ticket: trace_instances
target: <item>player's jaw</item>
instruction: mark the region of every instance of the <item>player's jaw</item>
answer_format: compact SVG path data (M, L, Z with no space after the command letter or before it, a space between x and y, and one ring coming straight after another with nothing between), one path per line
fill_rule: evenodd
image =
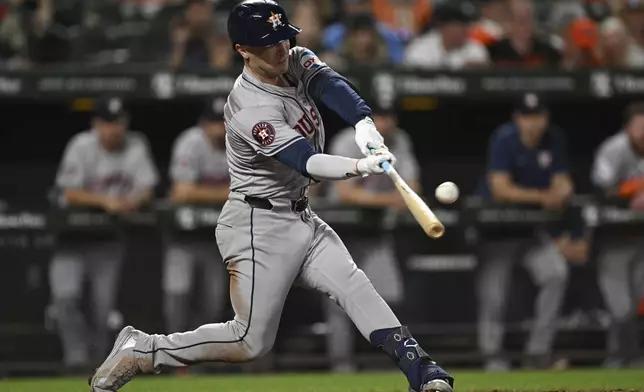
M635 116L629 123L627 127L628 133L632 144L640 155L644 155L644 116Z
M546 129L548 121L548 116L544 113L540 113L536 114L515 115L515 120L520 132L523 142L531 147L539 143Z
M277 83L277 79L282 75L288 71L290 43L286 40L276 45L268 47L247 47L241 48L240 52L244 55L246 65L250 68L250 70L264 82L273 84Z
M117 150L122 147L125 139L126 127L126 120L121 120L112 122L97 120L94 124L95 129L97 129L101 145L107 150Z

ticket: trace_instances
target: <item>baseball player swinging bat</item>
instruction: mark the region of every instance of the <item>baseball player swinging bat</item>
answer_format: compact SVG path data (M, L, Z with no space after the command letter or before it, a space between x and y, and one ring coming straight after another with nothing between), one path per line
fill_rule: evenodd
M390 163L385 161L381 165L385 172L392 180L412 214L428 236L434 239L438 239L444 235L445 227L423 200L409 186ZM371 149L372 153L375 153L375 150Z
M149 334L126 325L116 338L113 350L90 380L91 392L115 392L138 374L157 373L167 367L183 367L206 362L248 362L267 354L274 346L285 301L295 282L320 292L337 302L371 346L386 355L405 374L410 392L453 392L454 378L446 372L427 354L378 293L363 271L359 270L342 241L332 228L316 215L308 203L308 190L312 181L343 181L362 175L382 175L386 171L380 164L385 161L395 162L395 155L385 151L374 157L367 147L370 142L378 148L384 145L384 139L373 123L370 109L345 78L318 59L310 49L295 45L295 37L302 29L290 23L284 9L273 0L247 0L234 7L228 17L228 35L235 52L243 58L244 68L229 94L224 110L231 193L218 219L215 237L220 253L230 272L230 298L235 317L224 323L207 324L192 331L169 334ZM315 102L321 102L355 128L354 137L361 153L368 156L358 159L323 153L326 137L323 120ZM422 211L423 203L409 199L411 210Z

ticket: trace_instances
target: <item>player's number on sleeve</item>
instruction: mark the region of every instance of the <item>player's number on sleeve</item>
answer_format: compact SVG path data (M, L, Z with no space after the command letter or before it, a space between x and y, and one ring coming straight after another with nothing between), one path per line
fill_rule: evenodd
M320 124L320 121L314 108L310 108L310 113L313 120L312 120L305 114L302 115L295 126L295 130L302 135L308 138L313 136Z

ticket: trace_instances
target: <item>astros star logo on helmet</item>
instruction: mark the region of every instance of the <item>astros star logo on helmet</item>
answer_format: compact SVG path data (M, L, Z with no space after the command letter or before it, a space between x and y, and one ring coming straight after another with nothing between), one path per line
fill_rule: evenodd
M268 23L272 23L273 29L278 29L276 28L283 25L282 18L282 14L280 13L275 13L271 10L271 15L267 20Z

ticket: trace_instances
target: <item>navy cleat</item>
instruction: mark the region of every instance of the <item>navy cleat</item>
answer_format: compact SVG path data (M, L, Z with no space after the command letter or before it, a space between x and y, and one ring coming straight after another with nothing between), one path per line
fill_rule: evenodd
M431 361L422 367L421 371L423 382L419 391L415 391L410 387L410 392L453 392L453 387L454 379L433 361Z
M410 333L406 326L399 327L377 330L371 333L370 338L372 345L383 351L386 355L390 357L405 375L409 383L409 392L453 392L454 379L439 366L432 359L420 346Z

